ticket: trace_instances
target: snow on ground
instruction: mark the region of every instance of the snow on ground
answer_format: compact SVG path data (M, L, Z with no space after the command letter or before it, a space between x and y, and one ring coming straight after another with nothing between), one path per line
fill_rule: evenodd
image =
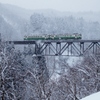
M81 63L81 61L84 59L81 57L69 57L68 62L69 66L73 67L75 65Z
M82 99L80 100L100 100L100 92L96 92L98 93L95 93Z

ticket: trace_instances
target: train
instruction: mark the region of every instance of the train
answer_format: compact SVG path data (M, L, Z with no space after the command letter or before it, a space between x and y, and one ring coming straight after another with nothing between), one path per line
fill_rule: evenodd
M42 34L38 35L26 36L24 36L24 40L31 40L29 41L36 40L62 40L75 39L82 39L82 35L78 33L74 33L72 34L53 34L55 35L51 34L44 34L40 35Z

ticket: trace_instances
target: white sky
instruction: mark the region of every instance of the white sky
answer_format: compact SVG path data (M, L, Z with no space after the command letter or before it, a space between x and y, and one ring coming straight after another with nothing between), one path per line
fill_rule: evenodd
M76 11L74 12L83 11L100 11L100 0L0 0L0 3L7 3L17 5L24 8L31 9L53 9L61 11Z

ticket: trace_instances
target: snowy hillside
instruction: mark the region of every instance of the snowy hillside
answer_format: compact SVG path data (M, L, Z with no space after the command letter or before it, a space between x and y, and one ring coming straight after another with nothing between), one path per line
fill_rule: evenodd
M80 100L100 100L100 92L96 93L95 93L82 99Z
M99 33L100 33L100 14L96 12L80 12L76 13L70 12L61 12L54 10L50 9L40 10L29 10L19 7L13 5L5 4L0 4L0 32L5 39L8 40L23 40L23 38L25 35L42 34L53 34L72 33L81 33L83 39L99 39L100 35ZM6 37L6 35L8 36L9 33L9 37L10 38Z

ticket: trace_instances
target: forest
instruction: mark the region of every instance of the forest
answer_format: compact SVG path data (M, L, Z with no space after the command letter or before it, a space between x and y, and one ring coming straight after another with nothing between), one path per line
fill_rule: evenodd
M17 8L12 6L0 4L0 31L1 35L0 40L0 100L79 100L93 93L100 91L100 56L97 56L93 54L87 54L84 56L80 57L77 61L72 64L68 64L69 57L58 56L56 57L46 57L42 55L39 56L35 55L34 51L34 47L32 45L24 46L22 51L21 48L16 49L16 47L13 43L11 44L8 43L7 40L23 40L24 35L40 34L44 33L48 34L71 33L81 33L82 35L82 39L99 39L100 35L99 33L100 31L100 24L99 20L87 20L81 16L82 17L78 17L68 14L69 15L66 14L62 16L57 16L52 14L48 15L46 13L42 13L38 12L38 13L31 11L25 11L25 9ZM10 10L13 8L13 11Z
M61 57L63 56L56 57L52 57L36 56L33 51L34 51L34 47L33 47L29 45L25 47L23 51L17 50L16 49L13 43L11 44L10 44L1 40L0 43L0 91L0 96L1 100L79 100L84 97L93 93L100 91L100 57L95 55L89 54L86 56L82 57L82 60L78 60L77 62L72 65L69 65L67 61L68 61L68 57Z

